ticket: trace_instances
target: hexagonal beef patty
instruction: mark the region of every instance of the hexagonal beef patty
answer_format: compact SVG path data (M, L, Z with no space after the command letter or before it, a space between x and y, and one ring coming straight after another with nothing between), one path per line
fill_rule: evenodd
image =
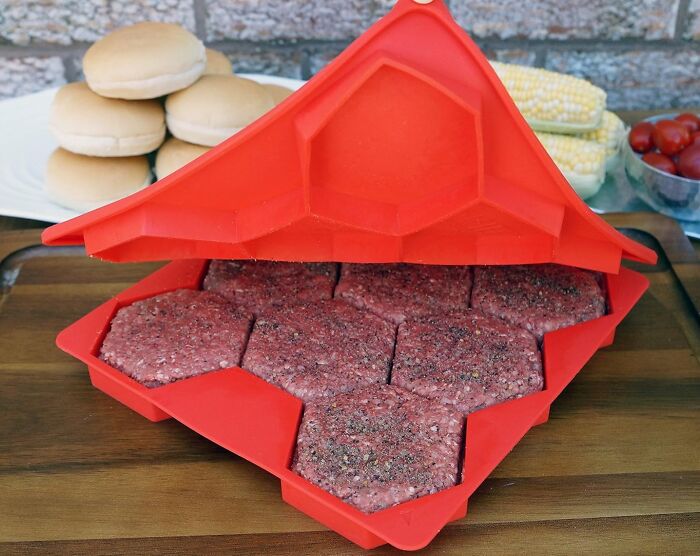
M403 387L415 393L455 407L459 411L466 413L541 390L543 386L542 363L535 337L525 330L494 317L485 315L473 310L469 310L407 320L400 325L392 374L392 384Z
M335 292L336 298L344 299L359 308L367 309L397 324L401 323L407 318L429 314L436 314L444 311L461 307L465 309L469 306L472 277L470 268L463 266L447 266L408 264L343 264L341 272L341 277Z
M148 387L154 387L208 372L238 365L246 342L252 317L238 309L221 297L210 292L181 289L139 301L118 310L100 349L100 359Z
M331 299L337 276L337 263L302 263L259 261L234 261L212 260L203 283L203 288L214 292L256 313L263 311L272 306L327 299Z
M242 364L244 368L267 381L284 389L305 401L346 391L371 383L385 383L388 379L395 334L394 326L371 313L361 311L342 301L333 300L288 307L276 307L257 319Z
M299 475L364 512L371 513L416 498L443 490L457 483L464 419L458 412L392 385L367 387L326 399L320 399L306 405L299 431L292 468Z
M472 306L486 313L491 314L531 331L541 342L545 333L603 316L606 310L605 297L598 280L598 274L590 271L554 264L475 267L474 284L472 295Z

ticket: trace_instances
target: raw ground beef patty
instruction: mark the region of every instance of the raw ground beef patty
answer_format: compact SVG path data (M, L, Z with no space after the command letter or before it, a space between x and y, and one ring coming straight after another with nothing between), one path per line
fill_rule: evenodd
M605 297L598 280L597 273L572 267L553 264L475 267L472 307L496 316L531 331L541 342L545 333L603 316L606 309Z
M331 299L337 276L337 263L302 263L259 261L234 261L212 260L203 283L203 288L214 292L237 304L248 308L256 314L274 305L282 305L300 302Z
M242 364L243 368L271 383L286 390L305 401L346 391L371 383L386 383L389 373L395 333L394 326L375 315L361 311L342 301L332 300L287 307L277 307L258 318L254 326Z
M148 387L154 387L207 372L238 365L245 345L252 318L239 310L220 296L209 292L181 289L139 301L118 310L101 347L99 358Z
M400 324L392 374L392 383L439 402L452 405L459 411L466 413L541 390L543 386L542 366L536 338L525 330L494 317L485 315L473 310L466 310L410 319Z
M445 266L410 264L343 264L341 272L341 277L335 292L336 298L344 299L359 308L369 310L395 323L399 324L409 317L441 312L450 308L468 308L472 281L470 268L463 266Z
M394 386L385 385L367 387L333 397L321 399L306 404L297 440L297 445L292 468L299 475L366 513L377 511L411 499L437 492L456 484L458 480L458 467L464 419L458 412Z

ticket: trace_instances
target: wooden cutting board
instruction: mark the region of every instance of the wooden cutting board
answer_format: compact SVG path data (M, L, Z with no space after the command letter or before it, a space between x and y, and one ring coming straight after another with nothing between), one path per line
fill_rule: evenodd
M152 424L91 387L84 366L53 347L57 332L105 300L157 268L159 264L111 264L75 256L75 250L47 252L42 248L16 251L38 243L38 230L0 232L0 260L13 252L3 267L3 277L16 281L0 300L0 554L99 554L136 553L199 554L357 554L363 551L282 502L276 479L172 421ZM646 213L608 216L609 221L660 252L660 261L654 268L631 264L650 278L651 289L620 327L614 345L599 352L553 406L550 422L531 431L470 500L468 517L449 525L424 552L447 554L487 553L584 554L697 554L700 534L700 265L694 250L673 220ZM375 553L394 552L386 546Z

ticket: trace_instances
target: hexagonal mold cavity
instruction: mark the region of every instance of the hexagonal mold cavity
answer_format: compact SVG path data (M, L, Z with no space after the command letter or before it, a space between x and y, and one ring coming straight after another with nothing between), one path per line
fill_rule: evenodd
M311 207L314 213L366 229L397 235L402 235L424 227L477 197L482 188L482 144L478 100L472 106L418 71L384 60L345 98L311 138L309 176Z

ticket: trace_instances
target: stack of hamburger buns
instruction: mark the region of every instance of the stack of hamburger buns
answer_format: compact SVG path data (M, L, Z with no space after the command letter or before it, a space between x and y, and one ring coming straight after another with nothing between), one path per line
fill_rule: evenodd
M293 91L274 85L263 85L233 74L231 63L224 54L207 48L191 33L176 24L143 22L116 30L91 46L83 58L85 81L66 85L57 92L51 108L49 128L60 145L51 155L46 170L46 192L58 204L77 211L87 211L119 199L151 184L153 180L152 161L155 160L155 178L160 179L182 167L249 124L287 97Z

